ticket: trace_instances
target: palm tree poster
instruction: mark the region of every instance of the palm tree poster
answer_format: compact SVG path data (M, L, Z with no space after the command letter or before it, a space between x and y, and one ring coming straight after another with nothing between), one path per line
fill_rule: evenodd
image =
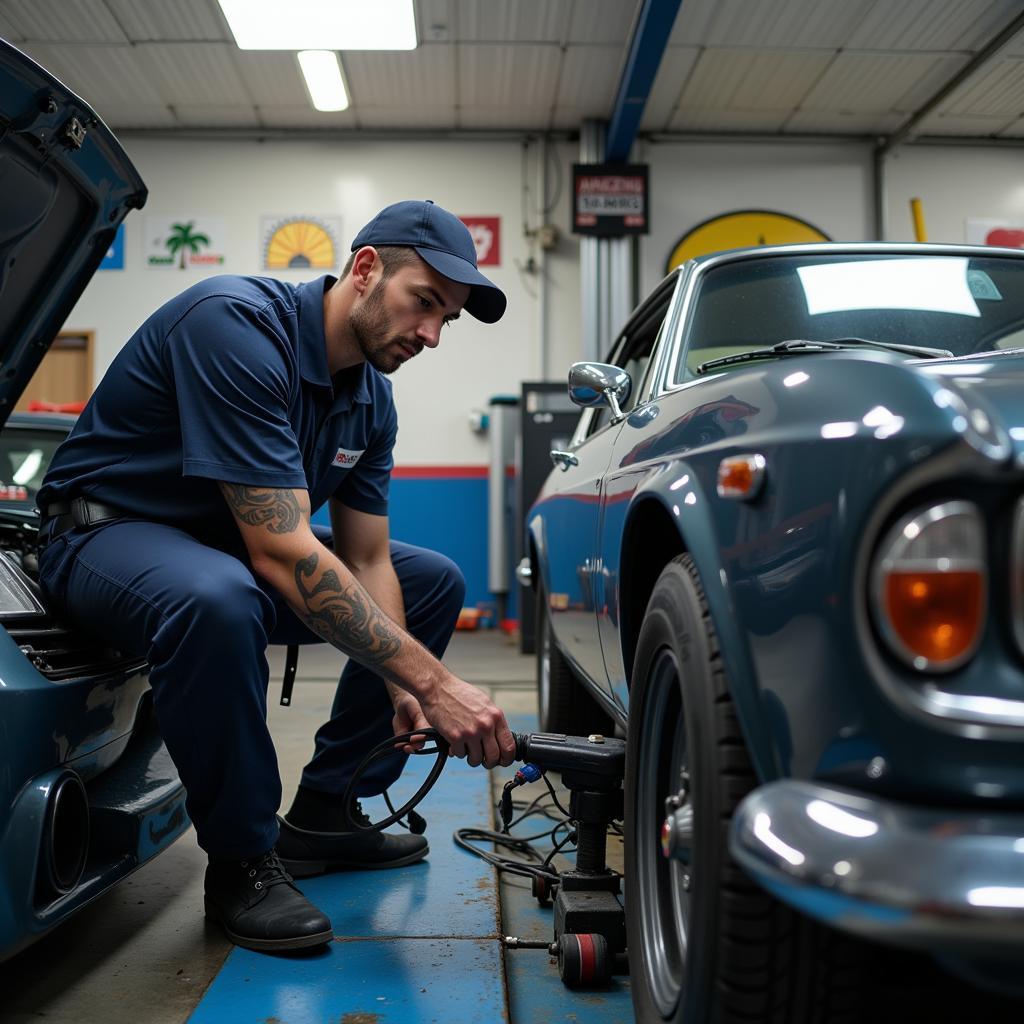
M222 217L198 216L146 216L145 221L145 257L147 266L184 270L189 269L221 268L225 261L226 224Z

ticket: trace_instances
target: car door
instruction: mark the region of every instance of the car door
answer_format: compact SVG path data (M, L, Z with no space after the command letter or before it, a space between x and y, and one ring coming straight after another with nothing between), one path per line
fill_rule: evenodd
M595 559L600 510L601 483L610 458L613 437L621 424L611 424L609 409L585 409L567 449L554 457L560 459L547 482L542 505L548 572L544 593L553 634L559 647L581 673L602 687L605 677L597 632L595 585L599 582Z
M596 623L603 665L602 685L611 701L625 708L627 693L620 638L619 593L622 537L626 514L643 472L634 462L642 439L652 433L660 411L657 404L649 400L653 381L679 327L680 319L675 296L683 276L673 275L664 281L634 315L615 354L615 364L627 370L634 383L629 401L622 406L624 417L616 431L610 460L606 466L601 488L601 511L596 552L593 558L599 577Z
M584 411L568 453L576 463L566 468L564 487L559 487L560 472L553 473L554 500L546 522L551 586L547 594L553 631L563 652L600 689L611 695L601 638L610 617L615 618L617 576L610 578L600 550L606 501L605 479L616 440L627 419L615 420L607 405ZM677 279L673 274L634 312L615 344L608 362L629 372L633 387L622 407L623 416L628 418L645 393L655 344L662 332Z

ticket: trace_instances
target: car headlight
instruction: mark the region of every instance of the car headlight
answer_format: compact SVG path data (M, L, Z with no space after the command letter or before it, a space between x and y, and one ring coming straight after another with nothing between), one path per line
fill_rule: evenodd
M44 613L43 607L8 559L6 553L0 553L0 620L5 621L15 617L40 615Z
M955 500L920 508L898 521L885 536L873 562L874 613L881 633L892 653L914 669L925 671L951 671L971 659L980 642L985 621L988 581L985 546L985 524L979 508L969 501Z

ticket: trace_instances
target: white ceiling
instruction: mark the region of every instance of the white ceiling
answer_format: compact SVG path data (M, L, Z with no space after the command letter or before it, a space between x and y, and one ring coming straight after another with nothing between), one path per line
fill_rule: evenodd
M286 131L334 130L573 131L585 118L610 118L639 0L415 0L420 46L414 52L340 53L352 103L346 112L328 114L311 109L294 53L238 51L216 0L0 0L0 35L25 51L86 98L114 129ZM640 125L642 132L884 136L899 130L1024 9L1023 0L683 0ZM1024 139L1024 31L980 66L915 129L919 135Z

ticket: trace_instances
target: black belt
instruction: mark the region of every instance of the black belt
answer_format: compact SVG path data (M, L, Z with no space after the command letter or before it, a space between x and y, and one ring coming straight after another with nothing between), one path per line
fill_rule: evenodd
M40 530L52 524L51 539L75 527L91 526L114 519L125 518L126 512L105 504L79 497L66 501L52 502L43 509Z

